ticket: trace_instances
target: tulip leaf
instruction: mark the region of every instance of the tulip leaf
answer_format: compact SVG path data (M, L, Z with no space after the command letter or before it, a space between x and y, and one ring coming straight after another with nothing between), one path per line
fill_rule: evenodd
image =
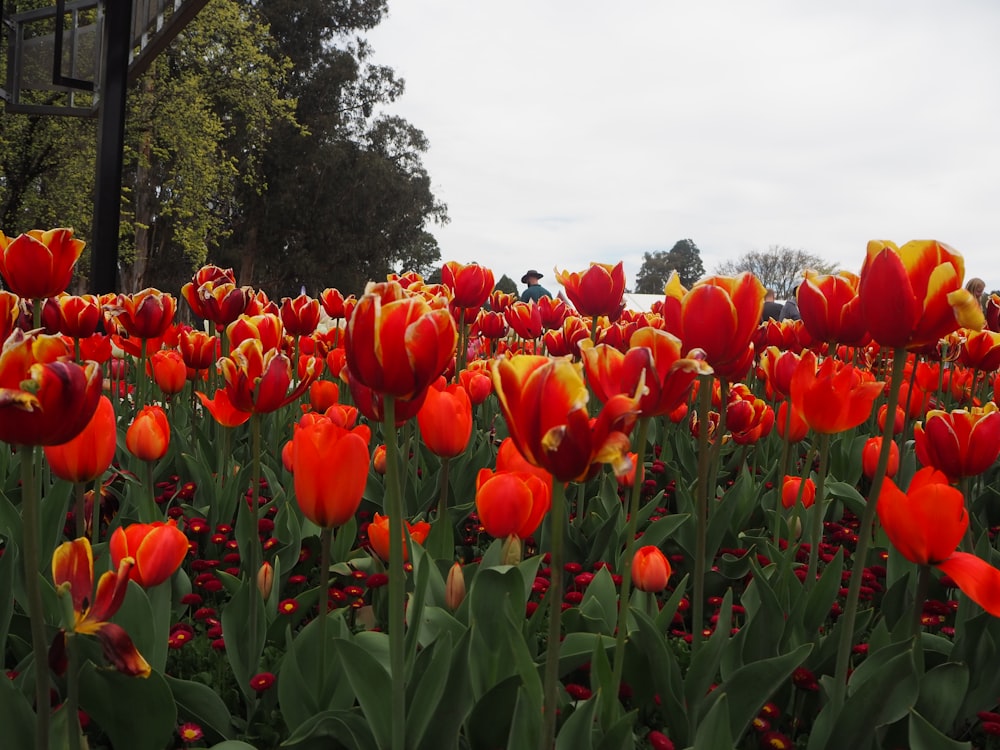
M968 689L970 677L969 668L965 663L945 662L928 671L921 680L919 694L916 706L921 721L926 721L942 731L949 730L958 717L958 712ZM911 726L914 718L911 714Z
M161 750L171 743L177 725L177 713L172 693L163 675L155 671L147 678L130 677L113 670L97 670L92 663L86 663L80 672L80 707L89 714L110 740L112 746L140 750Z
M214 689L202 683L180 679L164 675L178 709L179 717L183 719L195 720L204 727L208 727L224 739L232 739L233 735L232 718L224 702Z
M700 706L717 677L723 649L729 638L729 623L731 619L732 603L732 590L728 589L719 610L718 625L712 634L693 655L689 669L684 681L684 696L687 702L691 722L698 715ZM700 627L696 623L693 627Z
M18 548L8 541L0 558L0 644L7 644L7 638L14 608L14 587L16 563L18 555Z
M134 581L129 581L127 585L128 590L121 607L111 620L119 625L128 633L137 649L149 662L154 669L162 669L161 666L150 661L155 650L155 631L152 626L153 620L153 611L146 591Z
M560 646L559 661L559 675L563 676L589 662L593 655L595 648L613 649L616 642L613 637L584 632L573 632L566 635ZM596 644L595 639L600 639Z
M391 680L389 674L379 661L357 642L344 638L339 638L332 641L333 646L343 665L345 673L353 689L379 747L388 748L391 744L392 711L390 702L385 699L391 694Z
M266 624L263 604L256 589L255 581L242 582L242 584L222 610L221 621L226 647L226 653L236 681L246 698L252 700L256 698L250 684L250 679L257 671L266 633ZM255 640L251 642L249 622L256 617L257 623Z
M0 726L2 726L5 745L12 748L30 748L34 746L35 730L35 715L32 705L21 691L16 688L14 680L5 677L0 682Z
M564 722L556 739L555 750L590 750L593 746L593 732L599 696L595 694L587 700L577 704L575 709Z
M634 747L633 730L638 710L633 710L620 718L606 730L598 745L596 750L628 750Z
M943 734L930 722L916 711L910 711L908 722L908 737L910 750L967 750L972 747L970 742L961 742L949 738Z
M0 535L8 540L8 547L11 543L17 546L21 546L22 532L21 534L22 524L21 515L4 492L0 491Z
M717 698L706 716L697 726L694 742L694 748L735 748L728 708L728 696L723 692Z
M452 651L450 667L444 682L443 694L448 699L439 701L431 710L427 727L416 750L443 750L456 747L461 728L472 706L473 699L470 682L468 658L471 639L469 631L465 629ZM540 719L540 711L535 711L536 722Z
M641 655L643 663L643 675L651 677L654 689L660 700L667 725L671 727L680 746L685 745L687 738L687 708L683 700L683 684L679 666L673 653L668 647L665 640L656 624L641 609L633 612L638 628L631 634L629 644L634 646Z
M62 542L66 516L70 505L73 484L65 481L58 481L46 491L44 500L40 505L39 519L40 526L43 531L42 538L43 545L40 551L41 560L45 561L45 570L58 543Z
M866 504L866 500L860 493L853 484L849 484L842 481L827 481L825 486L828 493L833 497L843 500L848 509L859 517L863 515Z
M495 750L495 748L508 746L508 737L511 732L515 710L519 703L521 679L519 675L510 675L490 688L473 707L465 726L471 750Z
M594 576L586 591L580 605L581 613L601 623L602 627L600 632L607 635L614 633L617 616L617 608L618 604L616 590L609 571L607 567L602 567Z
M445 695L446 682L454 655L452 648L452 640L450 634L445 631L439 639L418 653L411 673L412 677L407 687L407 741L420 743L427 731L434 714L434 709ZM465 656L458 656L459 660Z
M665 634L668 630L673 621L674 616L684 597L686 591L689 574L686 574L676 586L670 598L663 605L655 619L655 625L659 632Z
M371 728L363 716L353 711L342 710L328 710L312 715L294 731L290 737L282 743L281 747L299 750L324 750L331 746L331 741L359 750L378 750L379 746L372 734ZM230 750L242 750L243 743L239 743L239 748L234 747Z
M224 741L212 746L209 750L256 750L253 746L241 741L235 740L226 740Z

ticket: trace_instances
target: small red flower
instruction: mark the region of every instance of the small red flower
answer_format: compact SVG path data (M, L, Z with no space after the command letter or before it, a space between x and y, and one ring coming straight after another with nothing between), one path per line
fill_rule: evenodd
M259 694L271 688L275 681L275 674L268 672L262 672L253 676L250 680L250 687Z
M186 722L178 727L178 734L184 744L189 744L203 739L204 733L200 725L193 722Z

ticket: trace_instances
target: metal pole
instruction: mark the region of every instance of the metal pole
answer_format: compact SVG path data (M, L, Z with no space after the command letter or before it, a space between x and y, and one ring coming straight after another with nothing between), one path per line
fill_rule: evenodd
M91 291L96 294L118 291L118 244L121 213L121 193L127 84L133 0L104 0L104 21L103 56L100 74L95 193L93 220Z

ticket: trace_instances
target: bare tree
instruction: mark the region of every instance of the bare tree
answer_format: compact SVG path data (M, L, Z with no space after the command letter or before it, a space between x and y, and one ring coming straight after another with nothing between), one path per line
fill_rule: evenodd
M805 270L811 270L823 274L836 273L836 265L804 250L775 245L771 245L766 251L753 250L736 259L723 262L716 269L716 273L724 275L733 275L747 271L757 276L765 287L774 291L776 296L780 298L788 297L792 291L802 280Z

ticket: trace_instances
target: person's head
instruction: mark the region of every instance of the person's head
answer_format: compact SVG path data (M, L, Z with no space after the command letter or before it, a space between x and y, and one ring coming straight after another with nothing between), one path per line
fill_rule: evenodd
M543 277L542 274L535 270L528 270L521 279L521 282L531 286L538 285L541 278Z
M973 277L968 280L965 287L972 295L978 299L982 296L985 290L985 282L981 279L977 277Z
M765 294L765 298L764 298L766 302L771 302L775 301L775 292L771 289L767 289Z

